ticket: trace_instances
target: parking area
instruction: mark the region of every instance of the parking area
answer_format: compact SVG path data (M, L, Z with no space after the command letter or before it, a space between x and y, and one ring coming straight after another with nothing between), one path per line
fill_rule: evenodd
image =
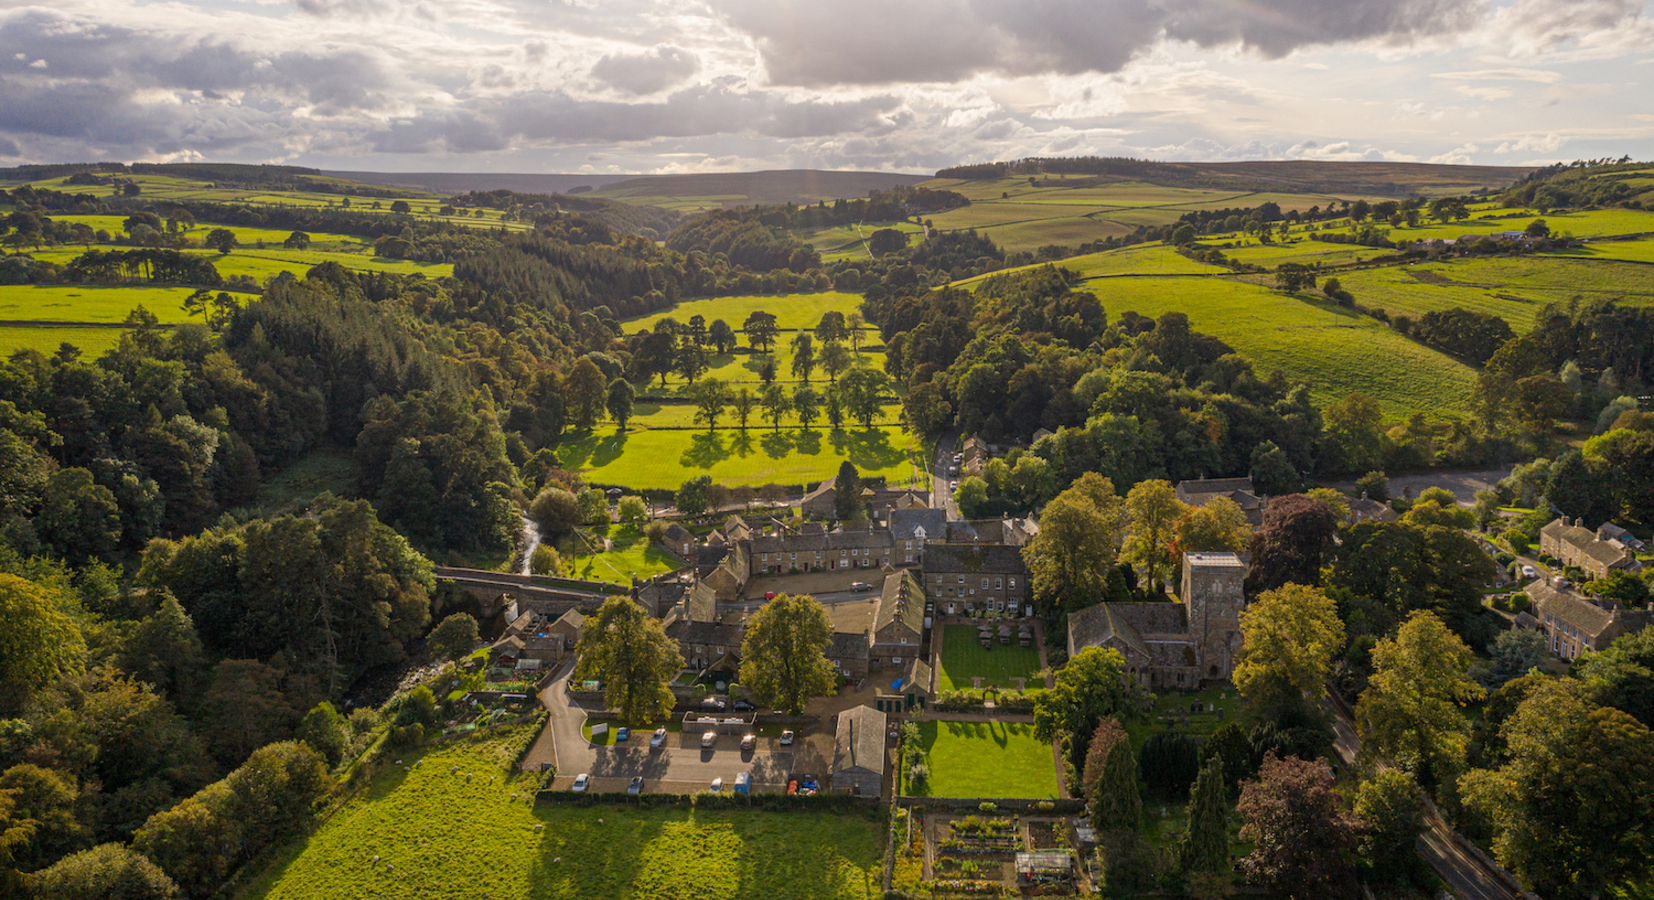
M560 770L554 788L570 789L576 776L583 773L591 775L590 792L624 792L634 776L642 776L644 793L690 793L707 790L713 779L723 778L723 791L730 792L739 772L751 772L753 791L776 792L783 790L793 766L793 752L780 746L777 738L759 738L753 750L740 750L741 735L729 734L718 735L712 747L701 747L701 733L668 733L665 747L650 749L648 732L640 732L624 743L606 746L585 744L589 753L572 752L570 762L585 768Z

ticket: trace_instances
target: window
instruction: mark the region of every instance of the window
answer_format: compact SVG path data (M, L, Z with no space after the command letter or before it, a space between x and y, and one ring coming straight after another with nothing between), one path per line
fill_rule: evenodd
M998 590L1003 589L1003 578L995 578L995 589Z
M1016 584L1016 579L1017 578L1013 577L1009 579L1009 585L1011 589L1015 589L1017 585Z
M985 577L982 580L982 589L987 591L989 584L989 579Z
M841 557L844 557L848 555L848 551L844 549L841 549L840 554L841 552Z
M815 559L820 559L823 557L823 553L820 551L815 551Z
M768 553L761 553L761 560L767 562L768 560Z
M965 576L961 574L961 575L957 576L957 583L961 585L965 583Z
M913 541L910 540L905 542L904 549L909 551L913 549Z
M908 640L906 636L902 636L900 642L900 643L904 645L908 644Z
M909 563L913 563L913 555L910 553L905 555L905 562Z
M901 657L893 657L892 660L893 664L899 665L903 662Z
M790 557L791 559L796 560L797 558L797 553L795 552L791 552Z
M941 575L937 575L935 578L936 583L939 585L943 582L943 578Z
M850 552L851 557L855 557L858 555L859 551L857 548L852 548Z

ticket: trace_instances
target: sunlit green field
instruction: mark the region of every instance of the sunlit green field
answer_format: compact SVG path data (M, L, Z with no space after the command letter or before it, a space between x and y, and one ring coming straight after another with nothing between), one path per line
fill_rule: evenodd
M725 422L715 433L704 430L639 430L617 437L612 426L599 426L593 435L559 444L557 454L565 468L578 471L587 482L641 489L668 489L704 473L723 486L815 483L832 476L845 458L855 464L864 477L885 476L891 485L917 483L924 449L897 427L834 430L820 422L807 433L794 426L777 431L756 422L744 433Z
M389 767L366 790L308 836L289 842L237 896L249 900L359 900L363 898L528 898L538 900L727 900L751 897L809 897L830 900L864 900L882 896L880 873L884 844L882 818L831 814L532 804L533 780L528 776L509 777L500 740L459 742L403 755L407 765L422 759L417 768Z
M1183 311L1197 330L1217 337L1251 360L1261 376L1279 368L1289 379L1306 381L1317 401L1325 405L1358 390L1378 399L1388 418L1401 419L1417 411L1433 416L1462 414L1475 377L1470 368L1393 332L1374 319L1309 296L1294 296L1225 277L1148 279L1104 278L1082 282L1083 288L1097 294L1111 320L1130 310L1153 318L1170 311Z
M124 329L109 328L26 327L0 326L0 357L7 357L19 350L29 349L36 350L48 356L55 354L62 344L67 343L79 349L85 358L94 358L117 347Z
M188 321L181 302L193 292L187 288L132 286L104 286L0 285L0 320L113 323L122 322L135 307L142 305L165 324Z
M1527 331L1546 303L1564 304L1574 297L1615 299L1630 305L1654 305L1654 267L1626 262L1595 261L1548 255L1503 258L1476 258L1337 273L1343 286L1361 305L1415 315L1457 307L1502 317L1519 333Z
M734 296L683 302L666 311L624 321L621 326L629 333L652 329L658 320L669 317L685 325L695 315L702 315L708 324L720 318L738 332L751 311L760 310L776 315L778 326L783 329L813 329L827 311L836 310L846 315L859 309L861 295L834 291L816 293L769 296Z

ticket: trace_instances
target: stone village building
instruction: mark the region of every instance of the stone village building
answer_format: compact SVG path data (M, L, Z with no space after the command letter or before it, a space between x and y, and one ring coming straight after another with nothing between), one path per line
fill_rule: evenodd
M1124 656L1127 676L1137 686L1151 690L1194 690L1205 680L1229 680L1242 643L1238 617L1245 604L1243 583L1247 567L1235 553L1191 553L1184 555L1179 598L1176 602L1101 603L1068 615L1068 650L1071 656L1088 647L1113 647Z
M1582 519L1575 518L1571 525L1566 517L1560 517L1540 529L1540 553L1560 560L1566 566L1577 566L1593 579L1606 578L1611 571L1621 569L1634 572L1642 567L1632 551L1620 539L1607 539L1609 525L1595 532L1583 526Z

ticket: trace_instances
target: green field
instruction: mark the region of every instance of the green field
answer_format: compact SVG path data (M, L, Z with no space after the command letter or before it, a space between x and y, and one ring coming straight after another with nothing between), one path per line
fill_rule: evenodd
M51 357L64 342L73 345L89 360L116 348L124 330L115 328L17 327L0 327L0 356L8 357L17 350L32 349Z
M1290 379L1306 381L1318 403L1325 405L1359 390L1377 398L1389 419L1402 419L1417 411L1436 417L1463 413L1474 381L1473 369L1397 334L1379 322L1314 295L1291 295L1231 278L1192 277L1151 279L1101 278L1082 282L1081 289L1095 292L1112 321L1128 310L1153 318L1170 311L1186 312L1195 330L1218 337L1252 361L1260 377L1278 368Z
M751 312L761 310L776 316L780 329L814 329L826 312L836 310L846 315L859 309L861 298L859 294L828 291L819 293L758 296L734 296L682 302L663 312L626 320L621 323L627 334L650 329L661 319L672 318L684 325L695 315L702 315L708 324L720 318L738 332ZM792 336L784 334L782 344Z
M605 537L612 541L612 549L576 557L572 563L572 577L585 580L604 581L622 585L631 585L634 573L640 580L680 568L684 563L665 549L652 543L632 525L613 525L591 529L587 536L591 545L601 549Z
M916 796L956 798L1014 798L1049 799L1058 797L1058 782L1052 745L1033 737L1033 725L1024 723L932 721L919 722L921 748L926 752L930 775L924 787L911 793Z
M1617 299L1630 305L1654 305L1654 266L1553 255L1538 255L1509 258L1477 258L1338 273L1342 285L1364 306L1419 316L1426 312L1457 307L1502 317L1520 334L1532 328L1534 317L1549 303L1566 304L1572 297Z
M984 649L977 638L978 628L970 624L952 623L945 626L938 680L938 691L968 690L973 687L973 677L982 676L984 689L993 685L1005 690L1015 686L1010 679L1017 677L1030 679L1027 687L1042 686L1032 678L1040 667L1037 648L1024 648L1015 643L1008 646L998 643L997 636L989 649Z
M10 285L0 287L0 321L27 321L119 323L137 306L142 305L162 323L178 323L189 321L181 303L193 292L188 288L90 285L86 286Z
M849 458L865 477L886 476L892 486L912 482L918 466L910 454L922 457L923 449L899 428L833 430L819 426L806 433L792 427L777 431L755 427L743 436L738 429L723 427L717 431L663 430L630 431L619 438L606 428L583 439L563 441L556 451L565 468L578 471L587 482L641 489L676 489L682 482L704 473L725 486L816 483L833 475L842 461Z
M362 898L531 898L535 900L719 900L755 896L847 898L881 897L879 873L885 839L879 822L865 817L828 814L530 805L534 783L526 776L507 781L501 739L454 743L426 751L418 768L392 767L312 834L288 844L237 896L249 900L358 900ZM453 765L474 775L471 780L448 772ZM419 753L403 757L411 765Z

